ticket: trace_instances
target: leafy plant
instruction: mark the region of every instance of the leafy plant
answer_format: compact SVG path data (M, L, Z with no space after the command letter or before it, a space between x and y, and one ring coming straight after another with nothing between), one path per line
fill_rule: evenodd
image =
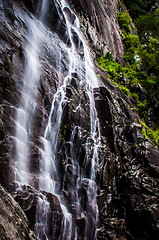
M145 40L146 38L149 39L151 37L158 38L159 36L159 8L154 11L138 17L135 21L135 24L138 30L139 36Z
M155 144L157 148L159 144L159 129L155 130L150 129L145 123L141 121L140 123L143 125L141 126L143 126L141 131L142 133L145 137L151 139Z
M109 51L103 56L97 59L100 67L106 70L108 78L116 85L120 88L119 89L129 97L133 98L136 102L136 106L133 106L132 109L137 110L139 114L143 121L147 122L147 110L158 102L159 105L159 37L158 39L159 31L159 11L158 9L152 13L146 15L144 10L139 12L145 15L136 19L136 23L138 27L139 36L138 36L132 32L133 26L130 16L127 10L124 14L122 11L122 1L120 0L118 18L119 24L122 30L122 35L125 52L124 57L124 63L120 63L118 59L114 60L111 53ZM153 130L148 127L144 127L142 131L144 135L150 138L158 145L158 135L159 131L157 126L159 126L159 120L156 118ZM135 0L133 3L130 1L123 1L135 6L134 4L139 4L141 8L142 1ZM145 94L141 98L140 93L140 88L142 92L142 88L144 88ZM152 19L156 19L154 23L152 23Z
M135 35L130 34L126 35L123 39L124 46L125 50L125 53L124 58L127 63L131 64L135 63L136 59L135 57L138 53L140 48L140 43L139 38Z
M117 18L118 16L118 21L121 29L127 33L130 33L131 31L131 26L130 28L131 20L131 19L128 13L129 12L122 13L121 11L119 14L118 12Z
M130 11L132 17L135 18L140 15L145 14L145 10L143 5L143 1L141 0L132 0L134 1L130 0L123 0L123 1L126 5L127 7Z

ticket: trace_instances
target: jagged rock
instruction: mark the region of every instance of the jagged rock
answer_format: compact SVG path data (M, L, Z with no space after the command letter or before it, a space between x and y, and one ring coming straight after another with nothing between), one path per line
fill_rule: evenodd
M152 169L157 173L155 174L159 174L159 152L150 142L146 142L145 146L147 151L147 157L148 163Z
M111 122L111 129L108 136L102 129L101 133L106 136L106 141L109 147L103 159L103 174L100 178L103 184L100 189L99 199L100 223L101 228L98 233L98 239L146 239L158 239L159 230L157 222L157 217L159 204L158 197L159 188L157 176L158 176L158 150L154 147L150 141L144 141L144 138L140 138L138 134L138 129L142 129L141 125L133 122L133 116L127 102L122 97L119 91L116 91L116 88L111 85L107 84L107 89L101 88L95 90L95 97L98 115L101 122L101 126L105 125ZM114 217L118 220L123 219L124 223L122 231L119 229L120 223L119 226L115 220L112 225L111 218ZM111 133L112 137L113 148L109 144ZM108 110L108 114L103 114L103 108ZM102 103L103 105L106 103L105 107L102 107ZM154 205L155 210L152 209Z
M18 104L20 92L19 85L20 80L19 77L23 66L22 53L22 46L25 29L22 21L18 20L13 8L13 2L11 1L6 2L2 0L0 4L1 12L1 25L0 29L1 43L1 49L0 53L1 57L1 62L0 66L1 70L1 97L0 101L1 113L1 153L2 151L0 162L4 165L3 170L0 176L1 182L4 186L11 190L12 186L12 181L14 178L13 171L11 165L14 153L14 142L12 137L15 131L15 124L14 120L16 113L16 107Z
M114 143L113 128L112 115L111 108L111 104L109 103L111 96L110 98L110 93L108 92L106 88L102 87L104 88L100 87L102 88L96 89L94 90L95 100L96 107L98 115L100 121L101 131L102 136L108 138L107 141L110 148L114 151Z
M57 197L54 195L48 192L44 191L39 192L35 190L29 186L21 186L23 187L13 194L14 199L19 203L21 207L24 211L29 221L29 226L33 231L37 223L37 215L36 210L38 206L40 209L43 199L45 202L45 196L47 201L48 201L50 205L50 209L47 217L48 237L52 236L52 232L54 232L54 239L58 239L60 237L62 224L63 220L63 214L60 203ZM39 235L43 239L44 237L42 232L40 232Z
M29 223L24 213L20 207L11 196L11 195L4 190L0 184L0 227L1 239L4 240L9 240L7 239L13 240L17 239L18 240L23 240L27 239L30 240L37 239L34 234L34 233L30 231L29 227Z

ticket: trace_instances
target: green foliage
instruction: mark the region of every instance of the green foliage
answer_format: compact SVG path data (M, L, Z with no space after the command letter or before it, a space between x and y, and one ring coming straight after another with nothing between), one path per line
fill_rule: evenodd
M138 101L137 104L137 108L141 118L146 120L147 116L148 101L146 99L143 101Z
M140 15L145 14L145 10L143 6L143 1L141 0L132 0L134 1L130 0L123 0L123 1L127 7L130 11L132 17L135 18Z
M125 86L118 84L119 89L123 92L128 96L131 96L131 93L129 89Z
M138 94L134 92L133 94L132 92L132 96L134 100L138 103L139 103L139 95Z
M159 41L157 39L151 38L143 48L141 52L141 56L143 65L143 68L148 75L151 76L158 76L159 74Z
M150 129L144 122L140 122L142 125L143 126L141 131L142 133L145 137L151 139L155 144L157 148L159 144L159 129L155 130Z
M146 82L145 87L147 83L147 85L151 85L152 84L151 80L152 79L147 77L145 73L140 70L133 64L131 65L129 64L125 66L122 64L113 60L112 56L110 52L107 53L107 54L99 58L98 60L100 67L106 70L109 78L113 83L119 87L119 89L129 97L132 97L136 101L137 109L139 113L141 118L146 119L147 117L147 110L149 102L146 98L144 101L140 101L140 96L136 93L131 91L134 84L140 83L143 81ZM142 126L143 124L142 132L144 136L150 139L154 142L157 147L159 143L159 129L155 130L150 129L144 122L141 122ZM126 86L124 82L122 82L123 80L123 76L125 76L129 78L130 82ZM140 77L142 77L142 81L141 80ZM130 90L128 87L129 84Z
M159 36L159 8L155 11L150 13L146 13L145 15L140 16L135 20L135 24L138 30L139 36L145 40L147 38L149 39L151 37L158 38Z
M151 95L155 95L154 96L158 101L159 99L159 8L154 11L155 12L148 13L136 19L135 21L136 27L137 25L138 32L142 46L141 50L140 51L140 56L142 63L142 67L143 71L147 74L148 78L146 83L142 82L143 85L146 85L146 88L148 88Z
M120 11L117 16L118 18L119 24L122 30L122 35L125 52L124 57L124 63L120 63L118 59L114 60L110 52L108 52L102 57L98 58L98 62L100 67L106 70L108 78L116 85L120 88L119 89L129 97L133 98L136 102L136 106L131 109L137 110L139 114L143 121L147 122L147 112L150 107L152 108L159 100L159 37L158 39L159 31L159 10L146 14L144 10L142 12L142 1L138 0L132 1L123 1L131 6L131 11L136 9L143 15L136 19L136 24L138 28L139 36L132 34L133 25L130 17L128 11L124 13L121 12L122 8L122 1L120 1ZM158 146L159 140L159 130L157 125L159 125L159 120L156 125L156 130L150 129L147 125L143 125L142 133L149 138ZM146 89L147 94L146 94L144 99L140 97L140 92L137 91L139 84Z
M139 38L135 35L130 34L126 35L123 39L123 41L125 50L124 61L130 64L136 63L134 62L136 61L135 57L139 51L140 47L140 43Z
M118 21L121 29L126 33L130 33L131 31L131 26L130 28L131 20L131 19L128 13L128 12L123 13L121 12L116 16L118 17Z

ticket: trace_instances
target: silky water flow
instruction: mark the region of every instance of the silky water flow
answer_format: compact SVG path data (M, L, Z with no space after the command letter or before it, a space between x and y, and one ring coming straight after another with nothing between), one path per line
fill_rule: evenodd
M96 239L96 233L98 217L98 209L96 195L97 195L96 174L98 166L98 151L100 147L100 128L94 101L93 88L98 87L98 81L93 66L88 48L81 33L79 21L68 5L64 0L54 2L61 10L66 22L67 36L69 44L60 43L61 41L56 34L54 42L50 40L44 25L49 5L49 0L41 0L39 19L29 17L25 18L28 26L28 32L26 36L27 42L25 48L25 67L22 82L21 98L19 108L17 109L16 128L16 136L15 136L17 160L14 166L16 189L20 188L24 185L34 187L30 180L29 164L30 162L29 152L30 148L29 142L32 128L32 120L36 106L37 89L41 74L40 49L44 44L51 51L55 51L53 44L57 44L55 56L60 73L61 65L61 49L68 57L69 62L68 71L63 82L60 83L54 96L44 136L41 136L43 147L40 149L41 153L41 157L39 165L39 177L38 190L42 190L38 200L36 210L36 221L34 231L39 240L47 239L51 240L56 239L54 230L50 232L48 224L49 214L51 210L51 206L43 192L47 192L53 194L58 200L62 210L63 218L61 226L61 233L59 239L66 240L78 239L78 227L73 222L73 217L71 212L69 212L64 200L62 193L58 171L60 167L56 157L59 133L62 122L63 108L66 98L66 87L71 84L71 76L75 73L81 78L79 84L85 87L85 91L89 99L90 119L90 128L91 140L88 139L86 145L91 146L92 155L91 156L91 164L89 174L87 170L89 163L89 156L86 149L86 154L83 169L83 171L74 159L73 150L70 150L70 155L73 167L76 169L77 178L76 185L74 190L76 199L72 200L80 206L76 210L76 219L81 218L83 215L85 219L85 227L83 239L87 240ZM86 187L87 201L85 209L81 204L81 189L85 183ZM72 134L70 141L72 149L75 143L74 138L77 131L80 139L80 127L76 126ZM78 47L73 40L73 32L78 36ZM71 21L67 12L74 16L74 21ZM80 111L80 100L76 110ZM81 54L81 47L83 54Z

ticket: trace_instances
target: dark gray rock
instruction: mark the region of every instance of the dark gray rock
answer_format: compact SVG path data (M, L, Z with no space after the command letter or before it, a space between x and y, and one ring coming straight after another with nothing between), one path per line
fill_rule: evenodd
M151 142L148 141L145 143L146 153L148 163L154 172L158 175L159 173L159 153L158 149L157 149L153 146Z
M89 45L92 49L92 52L97 54L98 55L104 55L107 51L111 52L114 58L118 57L122 62L123 60L123 56L124 52L123 45L120 34L119 26L117 21L116 20L116 14L118 3L119 2L115 0L113 1L108 0L106 1L95 0L91 1L87 0L78 0L80 1L74 0L69 0L70 3L74 6L75 10L79 16L80 17L80 21L82 25L82 29L86 38L88 41Z
M58 239L60 237L63 220L63 215L60 203L57 197L54 195L50 193L43 191L39 192L29 186L21 186L23 187L13 194L14 199L16 200L24 211L29 221L29 225L30 229L35 230L36 216L36 211L38 203L39 200L43 200L45 195L47 201L48 201L50 208L47 218L48 233L48 237L51 237L53 232L54 232L54 239ZM40 231L39 236L41 236L41 239L45 239L44 233Z
M32 231L30 231L29 227L29 223L24 213L20 207L11 196L8 192L7 193L1 185L0 186L0 227L1 239L4 240L9 240L7 239L13 240L17 239L18 240L24 240L28 239L29 240L33 240L37 239Z
M100 220L100 228L98 232L98 238L101 239L152 239L158 239L159 234L159 230L157 222L157 217L159 205L158 194L159 196L158 167L159 162L158 157L159 151L155 148L151 142L138 135L138 131L143 127L139 124L133 123L135 115L130 109L128 103L122 97L119 91L111 86L107 85L110 88L104 89L100 88L101 93L99 98L99 90L95 92L95 97L97 104L97 110L101 125L106 121L109 123L108 118L111 113L111 130L109 133L109 137L106 138L107 146L107 151L104 156L103 161L103 173L101 177L102 186L100 188L99 200ZM103 109L98 103L102 97L103 100L101 104L107 103L105 109L109 109L108 113L103 115ZM114 148L109 144L111 133L113 137L113 142L112 140ZM120 221L122 221L124 225L119 225ZM101 133L106 133L101 131Z

